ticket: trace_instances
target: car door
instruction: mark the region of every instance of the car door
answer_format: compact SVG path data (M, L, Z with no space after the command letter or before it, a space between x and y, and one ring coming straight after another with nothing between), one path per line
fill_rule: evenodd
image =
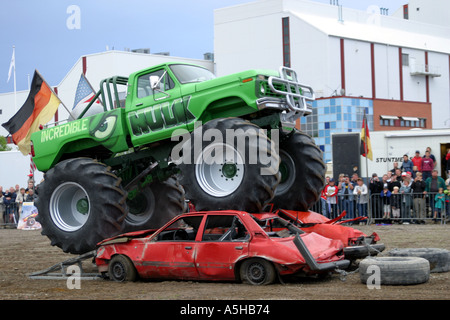
M143 251L142 264L146 276L150 278L198 279L198 273L194 263L195 247L195 239L198 229L203 218L202 214L197 216L181 217L156 234L146 245ZM181 235L187 235L187 237Z
M186 129L185 103L181 96L180 85L172 79L167 66L163 66L154 70L144 72L136 77L134 97L128 113L128 123L131 134L132 143L136 146L172 137L171 136L173 131L177 129Z
M229 280L235 279L235 263L242 258L248 255L250 234L237 216L232 214L225 215L208 215L205 225L201 241L197 242L197 250L195 259L195 263L200 278L204 279Z

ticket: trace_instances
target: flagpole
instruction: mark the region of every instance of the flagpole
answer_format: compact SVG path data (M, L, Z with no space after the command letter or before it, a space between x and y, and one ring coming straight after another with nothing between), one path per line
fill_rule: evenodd
M15 60L15 46L13 46L14 63L14 75L13 73L14 79L14 93L15 109L16 114L17 112L17 102L16 85L16 70L15 63L16 65Z
M367 141L368 122L367 121L366 112L364 108L363 124L364 123L367 128L363 129L365 130L364 140L365 138L365 151L366 155L365 159L366 165L366 173L367 181L369 181L368 166L368 153L369 153ZM368 201L368 207L369 219L368 224L371 224L372 219L371 200L371 195L369 194ZM369 183L367 183L367 188L368 194L369 192L369 188L368 187Z

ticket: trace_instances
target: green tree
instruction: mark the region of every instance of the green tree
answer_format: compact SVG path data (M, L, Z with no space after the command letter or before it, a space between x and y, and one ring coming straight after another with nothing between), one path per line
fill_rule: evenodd
M0 151L8 151L12 149L7 145L7 141L5 137L4 136L0 136Z

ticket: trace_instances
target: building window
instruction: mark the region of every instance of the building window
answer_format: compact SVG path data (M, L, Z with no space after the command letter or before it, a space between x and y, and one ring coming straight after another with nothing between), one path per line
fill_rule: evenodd
M406 54L402 53L402 66L409 66L409 54Z
M292 66L291 65L290 56L290 34L289 17L286 17L282 18L282 35L283 55L283 66L288 67Z

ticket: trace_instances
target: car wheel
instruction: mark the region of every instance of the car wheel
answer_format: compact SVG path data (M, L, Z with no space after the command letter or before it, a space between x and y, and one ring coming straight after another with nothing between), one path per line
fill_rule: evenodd
M62 161L45 173L44 179L37 187L37 197L35 204L39 213L36 220L42 225L42 234L47 236L51 240L51 244L59 247L65 252L76 254L81 254L93 250L99 241L114 236L121 232L124 220L127 212L126 201L127 194L120 185L121 180L113 174L108 166L93 159L87 158L75 158Z
M123 255L115 255L111 260L108 267L108 274L110 279L114 281L120 282L127 281L135 281L137 277L137 272L131 260L127 257Z
M386 285L408 285L424 283L429 280L430 272L430 264L426 259L418 257L369 257L360 261L359 268L360 279L362 283L368 284L369 281L376 280L375 273L377 273L379 277L379 284Z
M430 265L430 272L432 273L445 272L450 271L450 251L445 249L437 248L405 248L403 249L394 249L388 252L388 256L419 257L423 258L429 261Z
M270 284L274 282L276 277L276 272L274 267L272 263L266 260L258 258L253 258L243 262L240 269L240 276L242 281L249 284L256 285L266 285Z
M325 184L325 180L326 166L323 161L322 156L322 152L317 146L312 138L308 135L295 129L292 133L282 136L280 132L280 156L281 160L279 168L281 179L280 183L277 187L273 201L274 209L281 208L302 211L306 211L319 200L320 194Z
M249 122L239 118L213 119L192 132L191 137L183 146L183 152L188 151L189 155L184 154L178 165L180 181L186 192L186 198L190 200L198 211L217 210L240 210L250 212L261 212L264 207L273 197L275 193L275 189L279 182L278 168L279 164L279 157L275 149L275 144L267 136L261 128ZM233 135L231 140L230 133ZM210 141L205 136L209 137Z

